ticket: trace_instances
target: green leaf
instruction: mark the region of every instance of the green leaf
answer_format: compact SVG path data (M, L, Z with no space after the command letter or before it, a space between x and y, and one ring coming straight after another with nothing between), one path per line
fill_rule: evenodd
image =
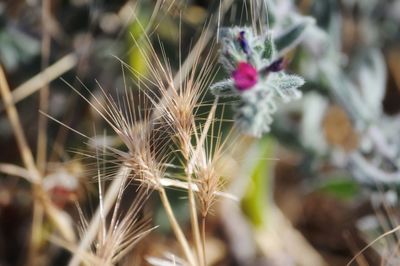
M211 92L216 96L223 97L234 97L239 95L237 91L234 86L233 81L230 79L226 79L213 84L210 88Z
M266 38L264 45L263 58L268 59L272 59L276 51L273 40L272 42L271 39L272 38Z
M359 185L353 180L349 178L334 178L327 180L318 186L317 191L323 192L344 200L353 198L358 192L359 190Z
M315 20L311 18L306 18L293 26L275 38L275 45L278 52L281 56L287 52L299 43L304 35L303 35L305 31L308 27L309 26L315 23Z
M303 78L300 77L295 75L289 75L282 73L280 73L271 78L270 86L274 89L274 90L278 98L279 98L284 102L288 102L292 100L300 98L302 94L300 93L302 92L297 89L300 87L305 83Z
M245 196L242 201L242 207L244 212L255 226L259 227L265 225L270 205L269 199L272 197L270 183L271 185L271 178L270 173L272 161L267 158L272 158L274 151L274 142L272 138L263 138L259 144L259 150L255 159L258 160L254 168Z

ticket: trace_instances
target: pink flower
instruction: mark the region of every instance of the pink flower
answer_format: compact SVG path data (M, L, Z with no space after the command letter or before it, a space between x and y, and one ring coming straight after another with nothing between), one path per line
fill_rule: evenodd
M235 71L232 73L232 77L234 81L236 87L239 91L243 91L247 90L251 88L257 83L258 79L258 73L257 71L252 65L245 62L240 62L237 67Z

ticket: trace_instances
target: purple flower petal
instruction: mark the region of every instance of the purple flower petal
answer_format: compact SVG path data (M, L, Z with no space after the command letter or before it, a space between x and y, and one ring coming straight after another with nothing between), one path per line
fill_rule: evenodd
M251 65L245 62L240 62L237 67L235 71L232 73L232 77L234 81L236 87L239 91L243 91L247 90L251 88L257 83L258 79L258 73L256 69Z
M278 72L282 70L283 70L284 66L284 59L282 58L280 58L270 64L266 69L267 71L272 72Z
M250 49L247 41L245 37L245 32L243 31L242 30L239 34L238 40L241 47L244 53L249 54L249 49Z

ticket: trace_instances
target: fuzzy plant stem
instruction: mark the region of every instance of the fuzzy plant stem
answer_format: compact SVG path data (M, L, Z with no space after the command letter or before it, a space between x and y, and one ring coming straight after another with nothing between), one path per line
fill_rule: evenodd
M181 228L178 223L174 214L165 190L162 186L158 191L164 208L167 214L168 219L174 233L177 239L181 246L186 258L191 266L196 266L197 264L194 256L187 240Z

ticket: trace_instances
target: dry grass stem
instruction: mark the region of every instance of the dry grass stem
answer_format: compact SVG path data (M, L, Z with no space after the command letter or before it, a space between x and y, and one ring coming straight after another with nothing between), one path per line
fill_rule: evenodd
M30 179L33 185L33 189L38 195L39 200L43 206L46 213L63 236L70 241L74 241L75 237L73 229L67 220L64 213L55 207L41 187L42 177L36 166L32 153L28 145L20 122L19 117L12 99L9 86L7 82L3 68L0 65L0 90L6 110L8 116L15 135L22 159L25 166L30 175Z
M44 211L43 207L36 199L33 203L33 214L31 239L28 254L29 261L34 261L40 245L40 237L42 229ZM39 116L38 121L37 149L36 154L36 162L37 168L41 175L45 175L47 159L47 117L43 116ZM50 17L50 0L42 0L42 43L41 47L42 61L42 70L48 67L49 61L51 38L49 33L45 26L48 22L48 18ZM47 112L49 104L49 84L48 80L40 91L39 98L39 107L42 111Z
M169 201L165 191L164 189L160 189L159 192L161 200L167 214L170 223L175 235L176 236L178 241L181 245L186 258L190 264L191 265L198 265L190 247L186 238L182 231L182 230L178 223L176 219Z
M358 257L362 255L365 251L377 242L382 239L392 234L396 234L400 229L400 225L398 226L397 226L391 230L388 231L378 237L372 241L366 246L362 249L346 264L347 266L351 265L354 261L358 259Z
M51 4L50 0L43 0L42 3L42 43L41 47L42 61L42 71L47 68L49 64L49 60L51 45L51 37L49 32L45 26L48 22L51 15ZM39 116L38 126L37 149L37 154L36 158L37 162L37 167L40 173L44 174L46 169L47 153L47 128L48 120L46 116ZM47 79L39 94L39 109L47 114L49 105L50 90L49 86L49 82Z
M38 185L41 181L41 175L36 167L34 159L31 151L28 145L19 117L11 96L10 89L3 69L0 65L0 90L9 120L13 129L14 134L16 138L18 147L24 164L26 168L30 173L32 182Z
M47 84L52 81L58 78L75 67L78 61L78 56L74 53L70 53L60 59L56 62L45 69L30 79L14 89L12 93L12 102L15 104L31 95L42 88Z
M1 172L7 175L20 177L25 179L29 182L32 182L30 172L28 171L24 168L17 165L4 163L0 163L0 172Z

